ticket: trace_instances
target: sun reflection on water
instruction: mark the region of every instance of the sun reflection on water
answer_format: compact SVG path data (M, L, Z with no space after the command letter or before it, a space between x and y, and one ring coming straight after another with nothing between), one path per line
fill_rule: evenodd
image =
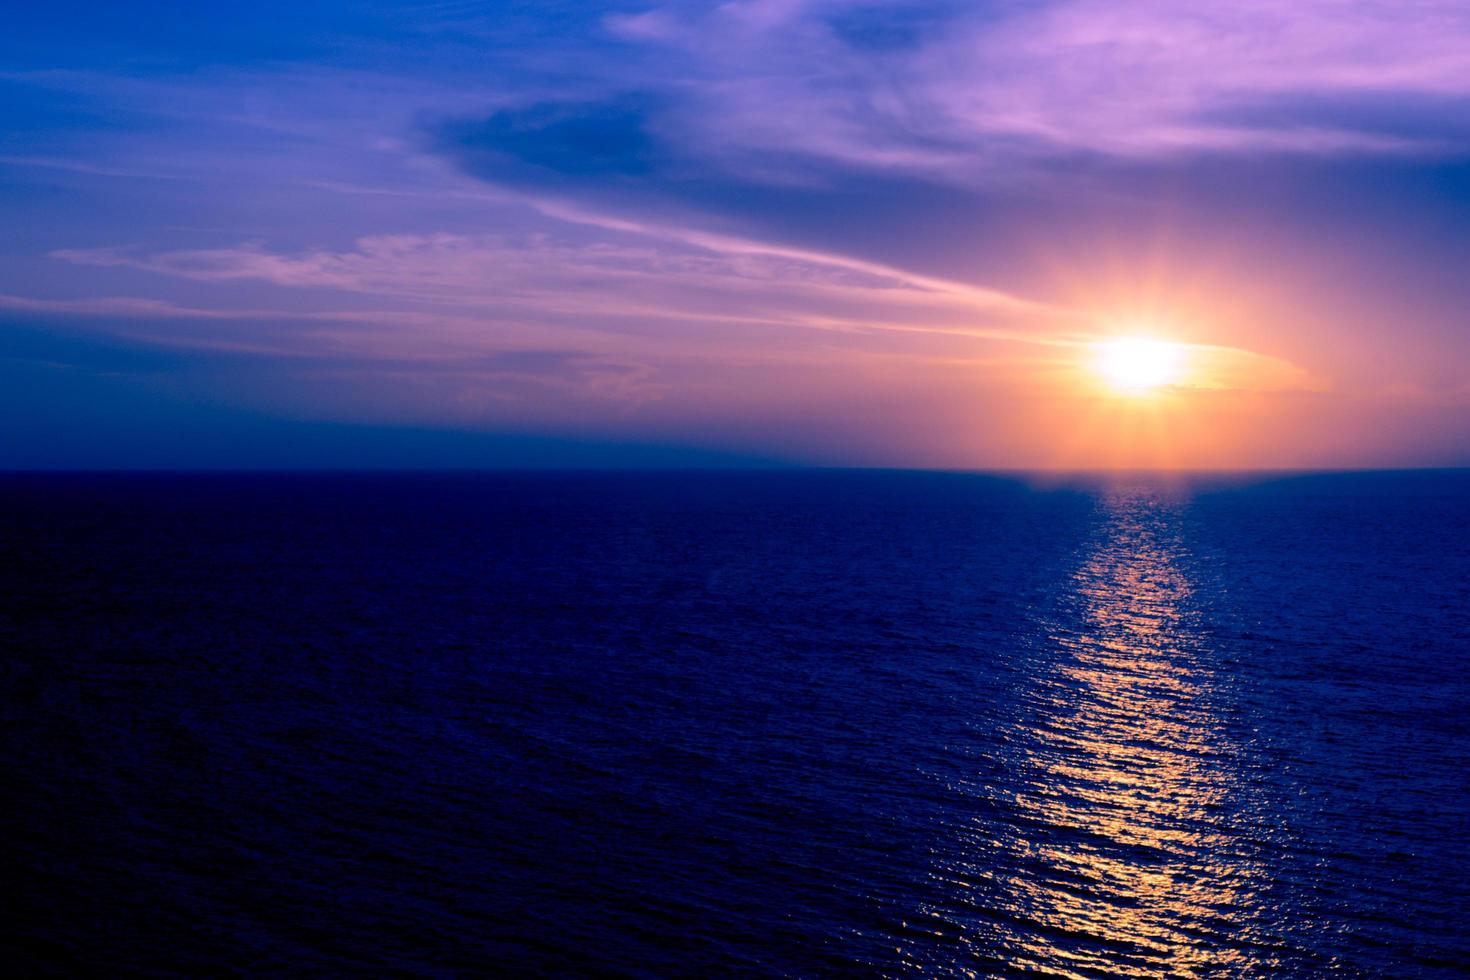
M1226 741L1178 534L1178 502L1156 489L1113 490L1101 498L1098 537L1075 572L1049 631L1050 650L1024 700L1023 717L1005 737L1011 749L996 776L966 789L983 805L980 818L956 831L957 846L936 854L935 878L949 897L925 912L937 925L958 935L957 962L942 965L916 949L904 951L906 968L922 973L972 973L966 954L977 955L981 974L1003 967L1068 976L1234 973L1252 968L1249 907L1251 871L1220 815L1232 803L1231 750Z

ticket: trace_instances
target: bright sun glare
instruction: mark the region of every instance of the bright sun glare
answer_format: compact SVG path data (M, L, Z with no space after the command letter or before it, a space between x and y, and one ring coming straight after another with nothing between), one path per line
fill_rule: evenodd
M1179 377L1183 359L1181 345L1145 338L1122 338L1099 344L1096 362L1097 371L1116 389L1125 393L1141 393L1175 382Z

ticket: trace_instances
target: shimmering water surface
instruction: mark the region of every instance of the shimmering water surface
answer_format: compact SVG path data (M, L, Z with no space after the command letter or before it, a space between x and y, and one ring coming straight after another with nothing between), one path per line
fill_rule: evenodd
M1124 478L1056 485L969 475L824 472L723 474L0 476L0 636L4 650L6 958L21 974L544 974L854 976L1461 976L1470 960L1470 473L1412 473L1182 481Z

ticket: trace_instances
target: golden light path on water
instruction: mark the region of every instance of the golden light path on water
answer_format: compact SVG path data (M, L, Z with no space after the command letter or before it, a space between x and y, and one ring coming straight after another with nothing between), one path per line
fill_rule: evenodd
M1014 755L1002 761L1000 771L967 787L982 815L936 851L933 877L947 897L921 913L928 934L955 938L953 961L940 963L918 944L901 951L908 973L980 976L1012 971L1064 976L1200 976L1260 969L1263 949L1251 940L1252 869L1220 814L1231 804L1233 752L1225 742L1178 538L1178 504L1163 490L1133 487L1108 491L1100 499L1099 528L1047 630L1050 660L1023 695L1023 717L1004 737Z

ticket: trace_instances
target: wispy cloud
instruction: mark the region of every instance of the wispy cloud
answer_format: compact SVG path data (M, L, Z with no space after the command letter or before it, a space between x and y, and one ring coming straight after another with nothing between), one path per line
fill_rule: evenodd
M984 341L1047 345L1077 343L1078 314L1004 294L843 258L690 232L674 239L648 240L649 228L642 227L637 240L567 242L542 233L528 236L401 235L364 238L347 250L276 253L259 246L150 252L130 248L60 249L51 256L74 264L129 269L209 283L254 280L290 288L363 293L452 314L457 327L474 314L489 331L499 320L529 315L570 317L592 330L646 332L648 321L671 321L709 329L713 324L845 333L925 333ZM374 315L389 320L397 314L385 310Z
M711 156L748 159L772 151L970 181L993 177L998 164L1022 157L1077 150L1131 156L1230 151L1333 153L1444 151L1448 144L1430 136L1411 138L1379 131L1372 120L1341 111L1253 124L1229 117L1235 109L1310 99L1324 107L1385 93L1439 104L1448 124L1470 100L1470 8L1459 2L1416 0L1391 4L1311 0L1286 5L1250 0L1185 5L1164 0L1077 0L999 7L919 3L886 6L818 1L736 0L712 7L677 4L607 17L608 30L634 45L654 47L682 60L676 72L692 109L669 120ZM851 17L876 11L891 43L874 45L874 30L852 32Z

